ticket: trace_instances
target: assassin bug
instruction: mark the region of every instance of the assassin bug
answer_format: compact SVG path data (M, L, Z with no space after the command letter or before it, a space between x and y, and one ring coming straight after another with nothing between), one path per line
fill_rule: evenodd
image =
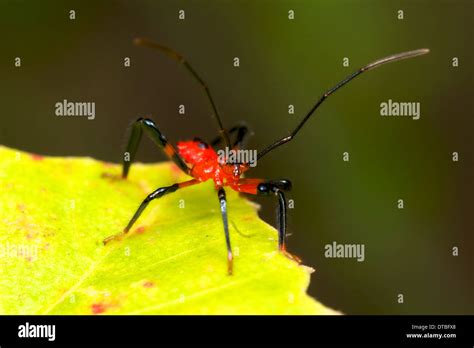
M278 247L281 252L294 260L299 261L297 257L286 251L286 202L284 191L290 190L293 184L288 180L269 180L241 177L250 167L249 163L222 163L219 159L215 147L224 142L225 146L235 150L240 148L248 131L247 126L236 126L227 131L224 127L209 89L201 78L183 56L169 48L146 39L135 39L135 44L156 49L182 64L186 69L203 88L210 104L220 133L218 138L211 142L207 143L197 138L190 141L181 141L177 143L177 148L168 142L166 138L153 121L147 118L139 118L133 125L127 149L130 156L128 161L124 160L123 165L122 177L126 179L144 131L182 171L190 176L191 180L159 188L148 195L141 204L123 231L104 240L104 244L129 232L136 221L151 201L183 188L201 183L213 179L220 206L227 248L228 274L233 274L233 258L229 233L226 197L224 187L229 187L238 192L254 195L276 195L279 203L278 220ZM387 63L418 56L428 53L430 49L418 49L411 51L395 54L372 62L356 71L325 92L290 134L274 142L257 153L257 160L276 148L292 140L320 105L334 92L364 72ZM235 138L232 143L229 137L235 133Z

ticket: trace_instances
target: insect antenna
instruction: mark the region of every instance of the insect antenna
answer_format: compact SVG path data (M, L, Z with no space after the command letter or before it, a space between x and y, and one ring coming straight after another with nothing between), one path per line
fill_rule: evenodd
M153 48L159 50L172 59L178 62L183 65L186 69L201 86L204 90L211 105L213 111L213 115L218 125L219 133L227 147L230 147L231 145L227 131L224 127L219 114L215 103L213 99L210 91L207 85L183 56L177 52L170 48L145 38L135 38L134 43L139 46L143 46Z
M280 139L258 152L257 159L258 160L272 150L292 140L303 126L313 114L318 107L334 92L364 72L388 63L415 57L429 53L429 49L425 48L391 55L377 60L361 68L350 75L325 92L293 131L287 136Z

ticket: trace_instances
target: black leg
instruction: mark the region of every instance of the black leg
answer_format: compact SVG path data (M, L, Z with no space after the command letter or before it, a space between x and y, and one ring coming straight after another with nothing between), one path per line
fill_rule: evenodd
M286 250L286 236L287 224L286 220L287 214L286 200L283 191L277 189L276 192L277 195L279 200L278 219L278 229L279 233L278 244L279 250Z
M238 185L234 187L237 191L250 194L267 196L274 195L278 197L279 206L278 211L278 248L284 255L298 262L302 262L297 256L293 255L287 251L286 239L287 221L287 205L285 196L283 191L287 191L291 190L292 186L291 182L287 179L266 181L261 179L255 179L251 178L245 179L246 178L240 180Z
M227 209L226 196L225 192L223 188L220 188L218 192L218 196L220 204L220 208L223 221L227 249L228 269L228 274L232 276L233 270L233 256L231 246L229 231L228 224Z
M229 131L229 135L232 135L233 133L237 133L235 141L232 144L232 148L239 148L243 147L243 143L249 131L248 127L244 125L239 125L232 127ZM219 136L214 139L210 142L210 145L214 147L219 146L222 141L222 137Z
M174 184L170 186L159 188L147 196L140 205L130 221L123 231L123 232L108 237L103 241L105 245L106 244L111 241L129 232L129 231L151 201L173 192L181 188L200 183L198 180L193 179L182 183Z
M122 177L126 178L129 172L130 166L134 159L144 130L146 131L149 136L165 153L176 165L186 173L189 174L190 170L173 146L169 143L164 135L160 131L152 120L145 118L139 118L133 125L132 130L126 151L128 154L128 158L124 155Z
M279 203L278 216L278 246L281 251L286 251L286 233L287 225L286 221L287 211L287 205L285 196L283 191L287 191L291 190L291 181L284 179L280 180L262 182L257 185L257 194L262 195L266 195L275 194L278 198Z

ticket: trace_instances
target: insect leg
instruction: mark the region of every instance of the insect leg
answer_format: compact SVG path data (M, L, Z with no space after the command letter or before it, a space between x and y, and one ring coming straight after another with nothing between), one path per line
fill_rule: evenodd
M288 257L300 263L301 261L297 256L293 255L287 251L286 237L287 223L287 205L284 191L288 191L291 190L292 185L290 181L285 179L277 180L271 180L267 181L260 179L254 179L251 178L247 179L241 179L238 184L234 188L239 192L265 196L274 195L278 197L279 206L277 219L278 221L278 247L280 251Z
M102 241L106 244L111 241L123 235L127 234L137 220L151 201L155 199L160 198L167 194L177 191L178 189L200 183L201 182L197 180L193 179L188 181L174 184L170 186L158 188L158 189L154 191L145 198L123 231L123 232L108 237Z
M165 153L176 165L186 173L189 174L190 170L183 160L179 155L174 146L169 143L164 135L162 134L153 121L147 118L140 118L134 122L126 151L129 155L129 158L124 157L123 166L122 177L126 178L128 174L131 164L135 158L136 152L144 130L145 130L148 135Z
M218 196L220 204L220 208L223 221L225 235L227 250L228 270L228 274L232 276L233 270L233 256L232 252L229 232L227 212L227 207L226 196L225 192L223 188L218 189Z

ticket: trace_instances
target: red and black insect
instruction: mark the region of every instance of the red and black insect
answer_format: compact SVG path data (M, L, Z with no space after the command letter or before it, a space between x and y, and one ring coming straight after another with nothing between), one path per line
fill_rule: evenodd
M214 180L220 206L227 248L228 273L233 274L233 258L229 233L225 187L229 187L235 191L255 195L276 196L279 202L278 225L278 247L280 251L289 257L299 261L299 259L286 251L286 211L287 205L284 192L290 190L292 185L288 179L271 180L248 178L242 178L243 174L250 169L249 163L232 163L220 161L215 149L222 143L228 148L235 150L240 149L248 132L247 126L242 125L236 126L227 131L224 127L209 89L202 79L185 59L180 54L169 48L145 39L136 39L135 44L142 46L147 46L161 51L184 66L203 88L211 105L220 133L218 138L208 143L197 138L193 140L178 142L176 147L169 143L166 138L153 121L147 118L140 118L134 123L126 151L130 154L129 160L123 162L122 178L126 178L136 153L143 131L147 134L182 171L189 175L192 179L187 181L164 187L159 188L148 195L141 204L122 233L108 237L104 240L104 244L128 232L151 201L183 188L201 183L210 180ZM418 49L389 56L375 61L361 68L325 92L290 134L274 142L257 153L257 160L276 148L292 140L320 105L334 92L362 73L387 63L414 57L428 53L429 49ZM230 136L235 138L232 142Z

